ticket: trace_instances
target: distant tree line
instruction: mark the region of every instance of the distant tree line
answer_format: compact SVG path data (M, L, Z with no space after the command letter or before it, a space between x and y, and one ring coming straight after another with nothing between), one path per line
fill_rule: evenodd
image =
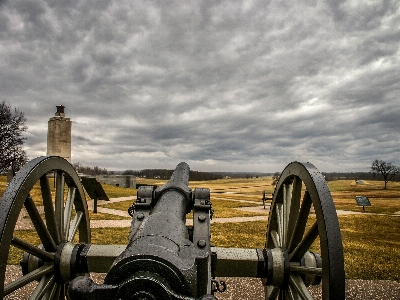
M372 172L347 172L349 173L343 172L345 173L337 172L322 172L322 173L325 177L326 182L327 181L342 180L375 180L379 181L384 180L380 174ZM400 176L397 174L392 180L396 181L400 181Z
M399 167L381 160L376 160L372 163L371 172L322 172L322 174L325 178L326 181L343 180L376 180L385 182L385 189L387 181L400 181L400 172ZM96 166L92 167L84 166L79 163L75 163L74 166L78 173L82 173L88 175L115 174L132 175L139 177L154 179L161 179L165 180L170 178L174 170L160 169L128 170L121 172L108 171L107 169ZM278 172L273 173L239 172L207 172L193 171L191 170L189 174L189 179L195 181L200 181L213 180L225 178L255 178L268 176L272 176L273 181L273 185L275 185L279 179L280 173Z
M263 177L272 175L272 173L268 173L252 172L216 172L214 173L222 176L222 178L230 177L231 178L246 178L246 179Z
M80 173L87 175L98 175L111 174L114 172L109 172L107 169L98 167L98 166L91 167L87 166L84 166L78 162L73 164L74 167L77 172Z
M174 170L160 169L146 169L142 170L127 170L122 173L124 175L133 175L137 177L151 178L162 179L169 179L171 176ZM223 175L216 173L208 172L190 171L189 176L190 180L195 180L199 181L210 180L222 179Z
M324 176L326 181L343 180L379 180L378 176L374 173L368 172L322 172L323 176Z

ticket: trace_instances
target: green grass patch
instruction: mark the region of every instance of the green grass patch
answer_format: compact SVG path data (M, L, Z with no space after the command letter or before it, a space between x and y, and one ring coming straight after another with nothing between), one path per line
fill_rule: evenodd
M0 175L0 197L2 196L6 188L7 182L7 176L3 175Z
M23 230L19 231L15 231L13 236L17 236L17 237L34 245L38 245L41 244L41 243L36 231L32 230ZM9 254L7 264L9 264L18 265L20 261L23 257L23 251L13 246L10 246Z
M110 198L126 197L135 196L137 195L137 189L128 188L118 187L111 185L105 184L101 184L107 196Z
M339 216L339 221L343 240L344 254L346 278L353 279L376 280L392 280L400 282L400 267L399 263L400 259L400 217L396 217L357 215ZM212 241L213 245L221 247L248 248L263 248L265 242L266 222L259 221L257 222L229 223L219 223L211 225Z
M391 280L400 281L400 267L399 263L400 259L400 217L395 217L362 215L339 216L339 221L341 229L344 249L345 265L346 277L353 279L368 279Z
M249 212L237 210L236 208L247 207L254 207L262 205L262 203L258 204L233 201L225 200L215 200L215 198L212 202L212 207L214 211L214 213L213 217L216 218L220 218L243 217L248 217L260 215L265 215L268 213L266 212L259 212L261 213L253 212Z
M400 211L400 200L395 200L381 199L383 198L378 199L370 199L371 206L365 206L364 208L366 213L385 214L393 214ZM363 212L362 206L357 206L355 199L343 199L339 200L334 200L336 209L341 210L351 211L358 212Z
M386 194L391 191L395 191L400 192L400 182L388 182L386 191L384 188L384 182L376 180L377 181L364 181L364 184L358 184L353 180L336 180L334 181L330 181L327 183L329 188L331 192L353 191L364 192L373 192L380 191Z
M262 203L258 204L252 203L247 203L234 201L224 200L212 200L212 206L214 210L214 214L213 217L218 218L243 217L253 216L260 215L264 215L264 213L260 213L248 212L240 211L234 208L247 207L253 207L261 205ZM126 201L115 202L111 203L102 205L102 207L106 208L119 210L123 211L127 211L131 206L133 202L131 199ZM186 217L188 218L192 218L192 213Z
M361 214L355 215L340 216L339 220L343 240L346 278L373 280L394 280L400 282L400 217ZM190 182L191 188L198 187L206 187L211 189L212 193L211 198L215 212L214 217L219 218L252 216L262 214L240 211L235 208L262 205L262 191L269 193L274 189L269 178L257 179L228 179L209 181ZM389 183L387 190L383 189L384 182L380 181L369 181L362 185L356 185L352 180L339 180L328 183L337 209L361 212L363 207L358 207L355 201L355 196L360 195L366 196L370 199L372 206L365 208L367 212L383 214L392 214L400 210L400 183ZM265 234L267 224L264 220L259 222L225 223L211 224L212 244L221 247L263 248L266 239ZM130 228L97 228L92 230L92 244L127 244ZM104 185L106 192L110 198L136 195L136 190ZM134 200L103 204L103 207L126 211L132 204ZM39 244L37 233L30 231L23 231L17 235L35 244ZM17 265L23 253L11 246L11 250L17 253L10 252L10 260ZM90 211L90 219L112 219L111 215L103 214L94 214ZM142 181L146 184L162 185L166 181L154 180L138 180L138 183ZM5 176L0 176L0 194L5 187ZM220 199L243 200L259 202L261 204L224 200ZM226 192L235 192L235 194L223 194ZM32 195L38 191L36 186ZM114 216L118 219L125 217ZM186 217L191 218L192 214Z
M127 201L123 201L108 203L101 206L102 207L106 208L111 209L119 210L127 212L130 207L131 207L134 202L134 200L125 200Z
M117 215L105 213L99 213L101 212L96 213L92 213L94 212L90 210L89 213L89 219L92 220L129 220L132 218L130 217L129 217L128 213L126 213L127 217L125 217Z
M92 220L127 220L132 218L127 215L127 217L125 217L117 215L105 213L99 213L101 212L95 213L94 214L92 210L89 210L89 219ZM71 220L73 220L75 216L75 211L73 211L71 215ZM45 215L43 214L41 214L42 219L45 220ZM28 215L23 218L25 219L30 219L30 217Z
M212 193L211 196L211 200L225 199L236 200L244 201L259 202L261 205L262 203L262 193L256 196L255 195L243 194L226 194L216 193ZM268 193L267 196L269 196Z
M256 222L226 223L215 223L211 225L211 241L212 245L220 247L239 248L263 248L266 240L265 235L267 222L258 221Z
M92 244L105 245L116 244L125 245L129 244L128 243L130 228L128 227L124 227L122 228L95 228L91 230L92 236L91 235Z
M101 184L104 190L109 198L125 197L136 196L137 192L137 189L124 188L106 184ZM40 185L38 181L30 192L30 194L34 201L37 205L42 205L42 198L41 194ZM7 177L3 175L0 175L0 196L2 196L6 188L7 182ZM53 177L49 177L49 182L52 194L54 199L55 192L54 181ZM91 199L90 198L85 192L87 199ZM65 195L67 195L67 189L65 189Z

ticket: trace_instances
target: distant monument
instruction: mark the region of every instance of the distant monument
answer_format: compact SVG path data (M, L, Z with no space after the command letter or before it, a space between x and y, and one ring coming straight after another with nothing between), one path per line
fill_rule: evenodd
M66 108L62 105L57 105L57 111L54 117L50 118L48 122L47 148L47 156L60 156L71 162L71 127L72 123L69 118L65 118L64 108Z

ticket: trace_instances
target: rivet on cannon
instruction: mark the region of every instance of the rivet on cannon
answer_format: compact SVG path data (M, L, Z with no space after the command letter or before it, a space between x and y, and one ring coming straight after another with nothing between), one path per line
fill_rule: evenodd
M199 240L197 243L197 244L200 248L204 248L206 245L206 241L204 240Z
M200 215L199 217L198 215L198 220L201 222L205 222L206 218L206 216L204 215Z
M143 220L144 218L144 214L141 213L137 215L137 220Z

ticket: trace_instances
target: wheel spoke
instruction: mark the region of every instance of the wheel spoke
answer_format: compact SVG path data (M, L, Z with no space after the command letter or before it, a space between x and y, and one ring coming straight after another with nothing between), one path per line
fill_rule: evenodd
M81 221L83 216L83 212L81 211L77 211L73 221L69 229L69 232L67 241L73 242L72 241L76 233Z
M41 217L35 204L30 196L28 196L25 201L24 204L25 207L37 232L40 239L43 244L46 251L51 251L49 252L55 251L57 247L54 241L43 220Z
M29 298L29 300L38 300L42 299L42 298L53 285L55 281L55 276L53 275L47 275L43 277L42 278L40 282L34 291Z
M315 220L315 222L295 249L292 253L289 254L289 260L292 261L296 261L294 262L300 261L300 260L309 249L316 239L318 237L319 233L317 222Z
M292 185L291 198L291 202L289 216L287 232L287 238L285 246L288 248L292 238L297 219L298 219L300 207L300 200L301 196L302 182L298 177L294 177L294 179Z
M63 233L64 231L64 220L63 222L64 216L64 177L62 172L57 170L56 175L56 190L55 207L55 211L57 227L58 230L61 238L63 239L64 235Z
M52 265L45 265L23 276L12 282L4 287L3 297L26 285L31 282L40 278L45 275L50 273L54 271L54 266Z
M279 288L274 286L269 285L267 286L266 287L266 299L271 300L276 300L279 295L280 290Z
M70 225L72 213L72 209L75 197L75 194L76 188L72 186L73 187L69 187L67 199L65 207L64 216L64 234L65 232L64 240L67 240L68 238Z
M61 241L58 230L57 229L56 217L55 217L50 186L49 181L47 177L47 173L40 178L40 182L42 194L43 202L44 209L46 222L48 229L54 240L56 244L59 244Z
M290 271L296 272L304 274L310 274L315 275L322 276L322 268L313 267L299 266L295 266L291 265L290 267Z
M58 300L62 298L60 298L61 288L61 284L56 284L54 289L53 289L52 293L49 298L51 300ZM64 300L63 298L62 300Z
M290 241L288 249L290 254L300 242L304 234L307 222L309 216L312 203L312 200L308 191L306 191L304 195L301 207L297 219L296 224L293 230L292 237Z
M57 299L59 298L54 298L54 297L56 294L58 288L58 284L55 282L54 282L50 289L47 291L43 298L45 300Z
M300 298L304 300L313 300L313 298L308 290L305 285L303 281L299 275L295 274L291 274L289 278L290 285L292 286L297 293Z
M58 299L60 299L64 300L65 298L66 291L65 290L65 285L63 284L61 285L60 286L60 295Z
M283 228L282 245L283 247L287 247L288 228L289 224L289 219L291 207L292 193L292 184L288 183L283 185Z
M272 230L271 233L271 237L275 248L281 247L280 246L281 244L279 235L278 234L276 231L277 230Z
M301 298L297 293L292 285L289 285L288 288L288 296L290 300L301 300Z
M282 247L283 245L282 246L284 232L283 223L283 204L281 203L277 203L276 206L276 211L278 228L278 232L280 239L280 241L279 246Z
M54 254L43 250L23 240L16 237L13 237L11 241L11 245L12 245L39 258L45 261L53 261L54 259Z

